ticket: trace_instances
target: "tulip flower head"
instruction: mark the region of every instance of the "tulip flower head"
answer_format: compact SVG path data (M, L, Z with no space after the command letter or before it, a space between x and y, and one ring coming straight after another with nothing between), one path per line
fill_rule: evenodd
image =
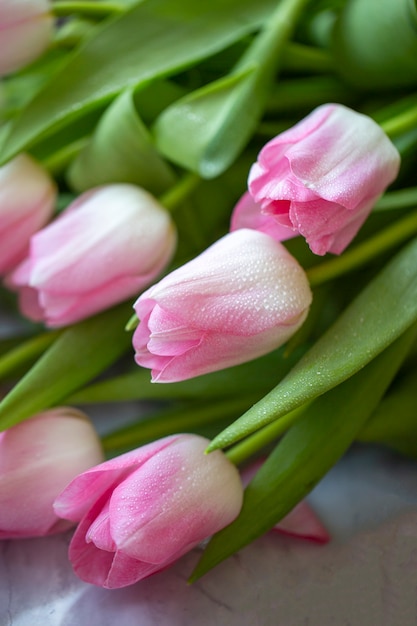
M133 185L125 184L115 184L95 189L83 194L54 221L31 238L29 255L11 275L8 281L9 286L19 291L21 311L28 317L36 321L43 321L48 327L59 327L76 322L126 299L136 294L155 279L173 255L176 239L175 229L167 212L149 193Z
M46 411L7 430L0 434L0 539L19 538L49 535L65 530L72 525L55 515L52 504L55 498L76 475L103 460L103 455L99 439L87 417L79 411L68 407L61 407Z
M140 322L133 336L136 363L151 368L154 382L172 382L186 379L248 361L273 350L283 344L300 326L306 317L311 300L311 293L305 272L283 246L267 235L250 229L241 229L222 238L193 260L171 273L141 295L134 306Z
M50 9L50 4L48 0L0 0L0 76L6 75L23 67L37 58L47 47L52 38L53 28L53 19Z
M54 182L43 168L27 155L21 154L0 168L0 275L5 275L13 269L21 262L28 252L30 237L47 223L52 216L56 198L56 188Z
M78 576L85 581L108 588L117 588L132 584L165 568L206 538L230 523L238 514L242 505L243 489L237 469L220 450L208 455L203 454L209 442L204 437L182 434L164 438L106 462L85 472L73 480L55 501L55 512L62 517L79 523L69 547L69 558Z
M330 252L340 254L351 241L388 185L396 178L400 163L399 153L379 125L370 118L339 104L327 104L319 107L293 127L277 136L265 145L249 173L248 185L250 196L244 195L236 206L232 217L231 230L250 227L261 230L280 241L299 234L303 236L314 253L320 255Z

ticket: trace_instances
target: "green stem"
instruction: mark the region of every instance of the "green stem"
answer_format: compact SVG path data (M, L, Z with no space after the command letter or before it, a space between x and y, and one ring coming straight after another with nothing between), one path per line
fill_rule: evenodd
M180 432L198 432L211 424L223 421L227 418L232 419L244 412L254 401L252 395L213 402L193 403L163 410L147 419L143 419L132 425L121 429L103 437L102 444L106 454L118 453L122 450L133 449L150 441Z
M328 102L337 102L342 101L346 103L351 102L357 97L355 92L340 81L335 77L319 75L310 77L294 78L279 81L273 87L266 108L266 113L276 114L287 113L290 111L309 109Z
M58 0L52 4L52 10L55 16L60 17L65 17L76 13L84 16L100 18L125 13L127 6L116 2L94 1L70 1Z
M0 359L0 377L4 377L21 365L44 352L55 340L59 334L59 331L52 331L41 334L22 343L14 349L10 351L1 358Z
M162 205L168 210L172 212L186 200L189 195L197 188L201 181L201 178L197 175L193 173L186 173L180 181L176 184L163 195L159 199Z
M406 132L414 129L417 123L417 105L415 105L401 113L385 121L380 123L381 126L385 132L390 138L394 138L405 133Z
M377 211L381 211L395 209L410 208L417 205L417 187L411 187L385 193L372 210Z
M417 212L413 212L402 219L392 224L366 241L349 250L342 255L322 263L307 270L307 275L311 285L314 286L320 285L341 275L345 274L371 260L375 257L404 241L410 238L417 230Z
M286 46L283 58L283 67L288 70L303 72L319 72L326 73L334 70L334 63L331 55L323 49L292 42Z
M303 413L309 405L308 403L290 412L286 415L258 431L237 444L228 450L226 454L230 461L236 465L240 465L258 453L267 446L273 442L290 428L294 424L299 420Z

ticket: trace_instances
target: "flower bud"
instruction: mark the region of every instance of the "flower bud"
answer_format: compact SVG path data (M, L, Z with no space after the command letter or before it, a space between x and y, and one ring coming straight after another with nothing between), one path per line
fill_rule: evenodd
M53 18L50 12L50 5L48 0L0 0L0 76L5 75L20 69L34 60L46 49L52 37L53 25Z
M183 380L251 360L273 350L288 340L304 321L312 298L305 272L284 247L269 236L255 230L241 229L222 238L193 260L171 273L141 295L134 305L140 323L133 336L136 363L151 368L154 382L171 382Z
M169 261L174 251L176 236L173 224L167 212L152 196L142 189L128 184L115 184L94 189L83 194L54 221L31 238L29 255L8 279L9 287L19 290L21 311L28 317L36 321L44 321L47 326L58 327L76 322L126 299L136 294L155 279Z
M56 513L64 518L80 522L69 547L69 558L78 576L88 582L108 588L125 587L165 568L206 538L232 522L240 511L243 497L243 488L236 468L220 450L208 455L204 454L209 441L197 435L180 434L161 439L88 470L73 480L56 500L54 506Z
M378 89L386 91L401 87L417 85L417 5L415 0L348 0L337 14L332 34L332 55L335 68L349 84L370 91Z
M76 475L103 460L103 455L99 440L90 422L84 414L77 410L67 407L60 407L39 414L5 431L0 434L0 539L42 536L62 531L71 526L55 515L52 504L55 498Z
M248 182L251 199L244 195L235 208L232 218L232 231L241 228L253 228L266 233L280 241L299 234L303 236L314 253L320 255L330 252L340 254L351 241L369 214L378 198L397 175L400 163L399 153L379 125L370 118L339 104L327 104L319 107L293 127L277 136L265 145L251 169Z
M28 251L30 237L47 223L53 214L56 197L56 190L54 182L43 168L27 155L21 154L0 168L0 275L4 275L16 267L23 259Z

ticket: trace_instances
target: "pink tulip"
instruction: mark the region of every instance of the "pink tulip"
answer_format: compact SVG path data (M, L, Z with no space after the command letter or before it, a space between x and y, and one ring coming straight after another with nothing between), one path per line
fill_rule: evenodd
M200 255L164 278L141 295L134 306L140 322L132 340L136 351L135 359L139 365L151 368L154 382L172 382L186 379L248 361L273 350L284 343L300 326L306 317L311 300L311 293L305 273L298 263L283 246L267 235L253 230L241 229L222 238Z
M8 74L23 67L37 58L47 47L52 38L53 30L53 18L50 11L50 4L48 0L0 0L0 76Z
M79 411L68 407L62 407L46 411L1 433L0 434L0 539L42 536L59 532L65 530L72 525L61 519L55 514L52 506L55 498L77 474L102 461L103 455L99 440L91 424L85 415Z
M220 450L208 455L204 454L209 441L197 435L180 434L159 440L97 466L74 479L57 499L54 506L56 513L65 518L80 523L70 544L69 557L78 576L85 581L108 588L117 588L132 584L165 568L210 535L227 525L238 515L242 504L243 490L238 471Z
M235 208L230 229L249 228L259 229L280 241L299 234L303 236L315 254L322 255L329 251L336 254L341 253L351 241L369 214L378 198L397 175L401 156L378 124L368 117L339 104L327 104L319 107L292 128L282 133L265 145L250 171L248 185L253 204L244 196Z
M174 226L167 212L152 196L142 189L129 184L113 184L84 193L53 222L31 238L29 256L15 271L8 280L9 287L19 290L21 311L28 317L36 321L44 321L49 327L59 327L73 323L109 307L136 294L155 279L171 258L175 246L176 238Z
M0 275L4 275L11 270L23 260L28 251L30 237L47 223L53 214L56 196L56 190L54 182L43 168L27 155L21 154L0 168Z

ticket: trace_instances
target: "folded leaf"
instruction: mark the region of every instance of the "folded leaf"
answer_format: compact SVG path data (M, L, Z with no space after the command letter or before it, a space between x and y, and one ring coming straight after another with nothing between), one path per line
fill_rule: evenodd
M173 185L176 177L171 169L154 148L150 135L140 118L134 105L132 89L130 89L123 92L110 106L102 116L91 139L72 164L68 173L68 179L72 187L79 191L84 191L98 185L116 182L123 182L136 184L156 195L163 193L169 186Z
M3 147L1 158L2 164L13 156L93 109L107 103L125 88L148 83L156 78L175 73L225 48L257 28L268 16L275 4L274 0L259 0L255 3L251 0L207 0L197 3L192 0L179 0L173 3L169 0L148 0L132 7L119 17L97 28L91 36L36 96L13 125Z
M280 62L285 45L295 27L298 16L306 0L282 0L261 31L230 74L186 96L169 107L157 120L154 130L157 148L170 159L206 178L211 178L220 174L230 165L245 146L255 129L263 112L271 85Z

